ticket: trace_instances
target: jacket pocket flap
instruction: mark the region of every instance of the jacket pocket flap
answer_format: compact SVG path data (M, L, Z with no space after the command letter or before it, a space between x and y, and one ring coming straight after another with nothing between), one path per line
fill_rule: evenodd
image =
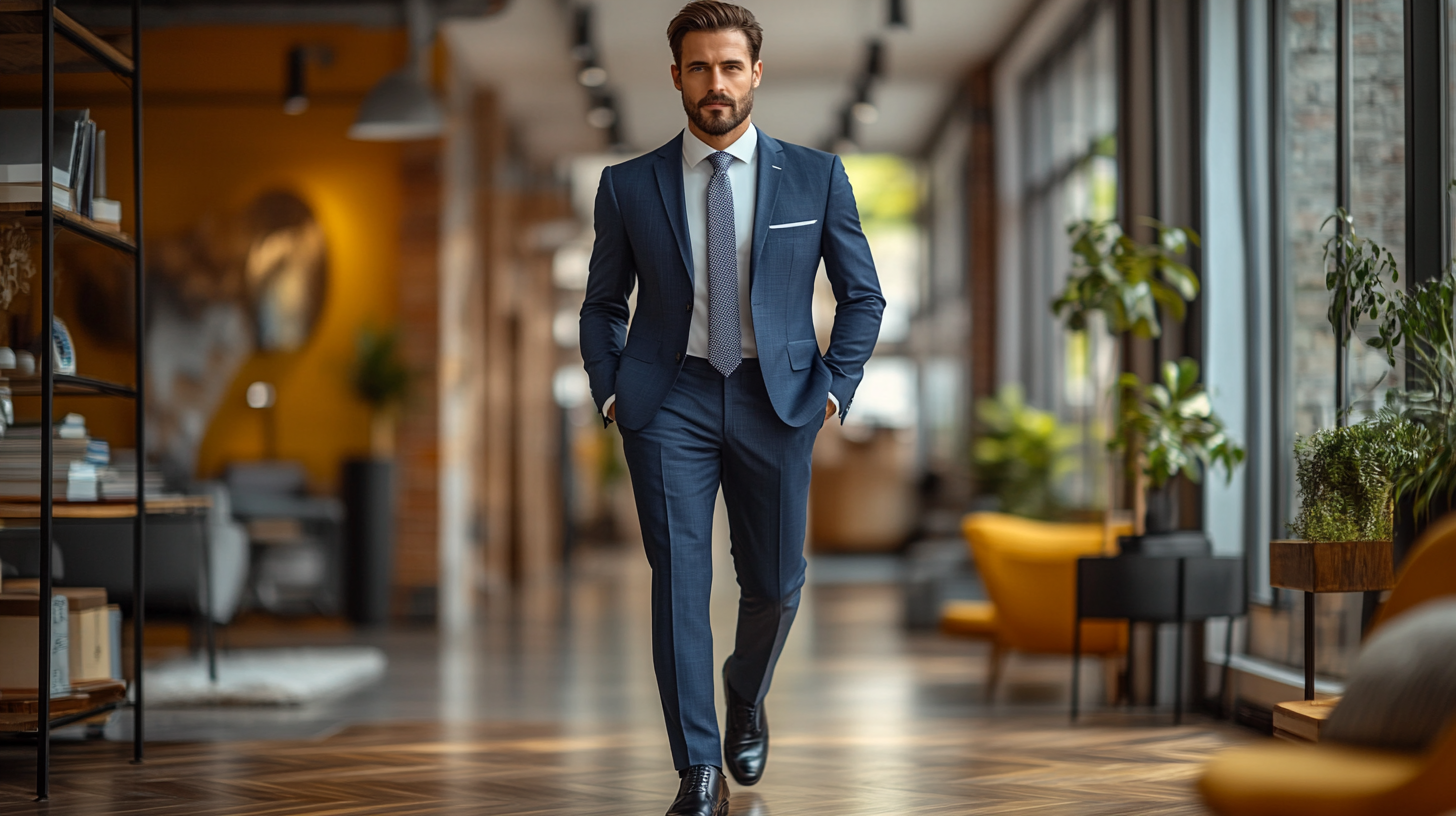
M787 342L787 349L792 370L801 370L811 367L814 359L819 355L819 350L815 339Z

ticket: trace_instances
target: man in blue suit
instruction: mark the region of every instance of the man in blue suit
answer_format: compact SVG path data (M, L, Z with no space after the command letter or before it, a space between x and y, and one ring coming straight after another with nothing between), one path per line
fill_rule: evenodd
M749 10L716 0L696 0L682 9L667 29L674 60L671 72L689 120L686 130L658 150L603 171L595 206L595 242L580 323L581 346L594 400L607 420L620 428L653 578L652 598L654 663L680 788L667 816L723 816L729 796L721 769L724 762L740 784L754 785L762 775L769 742L763 701L796 610L805 572L803 553L812 448L818 431L831 414L846 415L878 336L884 302L846 172L837 156L771 139L750 122L753 94L762 77L761 28ZM735 650L722 669L728 705L726 739L720 743L714 695L712 636L709 618L712 515L720 486L726 503L740 598ZM838 304L829 347L820 355L810 310L821 258ZM638 296L629 331L629 298L635 286Z

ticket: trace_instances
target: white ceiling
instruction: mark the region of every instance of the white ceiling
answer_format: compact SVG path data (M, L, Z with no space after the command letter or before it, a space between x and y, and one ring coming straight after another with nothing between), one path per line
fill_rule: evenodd
M966 69L992 55L1035 0L906 0L908 28L886 28L886 0L745 0L766 30L761 55L766 71L755 101L754 122L776 138L821 147L837 132L838 114L851 95L852 82L863 69L867 40L879 36L886 46L886 72L872 94L881 116L876 124L858 125L859 145L867 151L913 152L920 148ZM513 0L504 12L486 19L449 22L444 33L450 48L477 82L498 89L507 115L532 160L549 163L568 155L599 152L603 145L601 133L586 125L587 96L575 80L576 65L570 56L571 18L569 5L559 0ZM616 94L625 140L639 150L651 149L672 137L685 122L680 99L670 80L671 55L664 33L668 22L685 0L595 0L594 35L611 90Z

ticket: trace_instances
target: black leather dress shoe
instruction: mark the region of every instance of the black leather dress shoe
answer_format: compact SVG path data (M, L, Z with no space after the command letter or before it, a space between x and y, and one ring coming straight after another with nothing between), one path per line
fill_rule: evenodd
M737 782L745 786L752 786L762 779L767 757L769 740L769 731L763 704L741 698L729 682L725 663L723 677L727 701L727 726L724 742L725 764Z
M729 812L729 794L725 779L718 768L710 765L693 765L683 772L677 796L665 816L726 816Z

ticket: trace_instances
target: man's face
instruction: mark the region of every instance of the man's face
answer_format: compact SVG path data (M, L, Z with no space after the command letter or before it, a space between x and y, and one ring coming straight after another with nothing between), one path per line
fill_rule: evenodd
M703 132L716 136L727 134L746 120L752 111L754 88L758 87L762 74L762 62L752 62L747 37L741 30L692 32L684 37L681 49L681 62L671 68L675 87L681 91L684 108L690 120Z

